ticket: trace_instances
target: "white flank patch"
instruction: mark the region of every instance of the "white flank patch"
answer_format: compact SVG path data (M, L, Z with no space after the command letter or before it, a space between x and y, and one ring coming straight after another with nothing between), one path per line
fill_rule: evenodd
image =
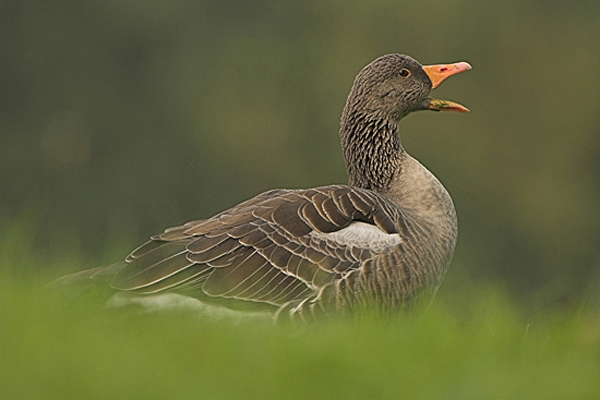
M348 227L332 233L311 232L310 235L317 240L329 240L344 246L354 247L367 248L376 253L381 253L403 242L398 234L388 234L384 232L376 226L368 223L356 221L351 223Z

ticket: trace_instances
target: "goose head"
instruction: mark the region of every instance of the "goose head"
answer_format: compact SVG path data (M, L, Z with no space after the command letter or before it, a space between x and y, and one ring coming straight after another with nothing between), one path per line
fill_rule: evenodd
M430 97L430 92L437 87L446 79L451 76L470 69L470 65L465 62L424 66L414 59L407 55L397 54L389 54L378 58L363 68L356 78L348 98L347 111L351 110L363 114L371 115L378 119L389 119L398 120L411 112L423 110L469 112L467 108L455 102Z

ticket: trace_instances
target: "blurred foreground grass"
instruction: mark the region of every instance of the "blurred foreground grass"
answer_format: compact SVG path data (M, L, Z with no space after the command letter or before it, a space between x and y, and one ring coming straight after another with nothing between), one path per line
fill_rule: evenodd
M298 399L302 398L345 399L595 399L600 398L600 325L597 314L584 307L547 311L542 315L530 315L522 311L499 289L466 289L460 293L445 291L424 315L417 317L400 316L386 320L367 316L357 321L340 320L300 327L247 322L238 324L205 321L184 313L132 315L105 309L92 299L73 299L60 292L44 290L42 285L56 276L56 271L40 276L39 260L32 256L24 244L5 235L0 250L0 399ZM64 270L75 270L80 266L63 264Z
M235 324L206 322L185 314L129 316L103 310L91 302L73 302L56 293L49 293L22 280L1 276L1 399L95 399L294 399L298 398L393 399L474 399L493 398L568 399L600 397L600 356L599 325L584 313L550 316L538 321L525 322L506 299L497 294L479 295L468 311L447 308L440 299L423 317L413 319L401 317L386 321L374 317L358 321L336 321L303 327L277 326L254 323Z

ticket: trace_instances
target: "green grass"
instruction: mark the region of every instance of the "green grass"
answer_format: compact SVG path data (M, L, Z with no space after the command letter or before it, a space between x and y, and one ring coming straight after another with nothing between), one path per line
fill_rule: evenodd
M35 257L9 239L0 248L0 399L399 399L600 399L600 315L582 307L532 315L524 313L499 289L444 291L425 314L417 317L399 316L387 319L365 316L359 320L337 320L304 326L211 322L183 313L134 315L103 309L96 300L69 297L62 292L44 290L43 284L57 275L44 276ZM61 265L65 269L75 270L75 265Z
M445 307L443 300L437 301L425 315L417 318L399 317L388 320L367 317L357 321L341 320L304 326L277 326L255 323L238 324L206 322L187 314L132 316L102 309L92 301L68 298L59 293L48 292L20 278L11 279L3 275L1 285L1 399L97 398L124 399L271 399L321 398L370 399L456 399L513 398L566 399L600 397L600 324L585 312L546 316L534 321L526 322L505 297L497 293L479 294L469 308Z

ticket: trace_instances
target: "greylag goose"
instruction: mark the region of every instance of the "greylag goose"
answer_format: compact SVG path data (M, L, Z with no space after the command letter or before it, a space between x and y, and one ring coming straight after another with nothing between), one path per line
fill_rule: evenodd
M453 255L457 234L457 219L451 197L436 177L403 149L398 133L398 121L413 111L426 110L468 112L465 106L449 101L430 98L430 92L448 77L471 68L466 62L442 65L424 66L407 55L389 54L375 60L363 68L355 79L342 114L339 134L349 177L349 185L335 185L299 190L276 189L261 194L210 218L167 229L133 251L123 262L82 271L59 279L62 283L78 281L108 281L112 289L141 297L173 292L220 309L241 310L250 308L268 312L278 317L308 320L342 313L365 306L389 313L433 297L443 278Z

